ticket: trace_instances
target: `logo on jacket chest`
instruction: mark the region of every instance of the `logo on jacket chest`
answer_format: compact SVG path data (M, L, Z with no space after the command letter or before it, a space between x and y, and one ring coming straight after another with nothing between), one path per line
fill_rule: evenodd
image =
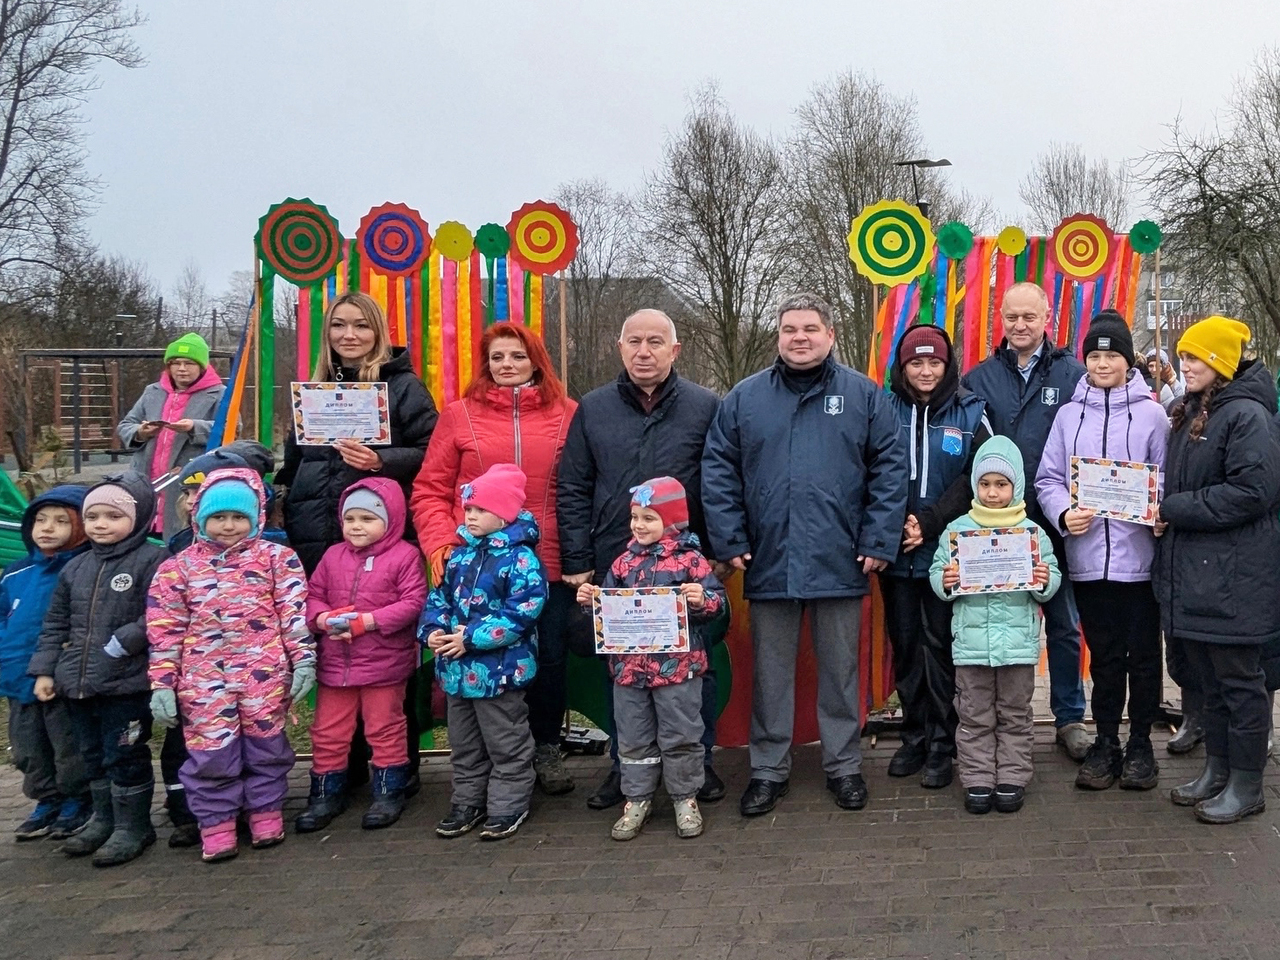
M133 585L134 581L132 575L125 573L114 576L110 581L110 586L113 591L121 593L127 592Z
M1059 388L1051 387L1044 387L1041 391L1041 401L1043 405L1056 406L1059 402L1060 393Z
M823 409L826 414L834 416L842 413L844 408L844 397L841 395L828 395L824 397L824 404Z
M942 451L948 454L957 456L962 454L963 448L963 433L960 429L953 427L948 427L943 430L941 445Z

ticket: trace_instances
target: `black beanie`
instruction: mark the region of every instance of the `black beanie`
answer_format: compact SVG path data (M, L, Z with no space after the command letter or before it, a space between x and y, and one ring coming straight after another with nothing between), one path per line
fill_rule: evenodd
M1090 352L1097 350L1116 352L1123 356L1131 368L1135 362L1135 356L1131 331L1123 316L1115 310L1107 309L1102 311L1093 317L1083 342L1083 356L1087 358Z

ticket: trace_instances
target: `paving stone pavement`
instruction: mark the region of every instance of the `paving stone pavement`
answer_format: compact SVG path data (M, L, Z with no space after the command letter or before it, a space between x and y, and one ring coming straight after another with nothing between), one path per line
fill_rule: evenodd
M1052 727L1038 727L1035 780L1020 814L974 817L963 812L959 786L935 793L885 775L892 739L868 748L865 769L873 799L863 812L840 812L824 790L817 747L798 749L790 794L770 816L745 821L735 803L747 777L746 750L719 751L716 764L731 788L725 802L706 806L707 832L697 840L679 841L666 804L637 840L621 844L608 838L615 811L589 812L583 800L607 768L599 757L570 760L579 788L567 797L536 797L533 814L515 839L498 843L437 839L430 828L447 809L448 765L443 757L424 763L425 788L396 827L376 833L360 831L358 806L321 834L291 835L282 846L209 867L195 851L166 848L167 823L156 846L135 863L104 871L60 856L52 840L18 844L0 834L0 957L243 960L530 956L542 960L824 960L889 957L1031 960L1259 960L1280 956L1280 769L1268 776L1268 812L1228 828L1203 826L1167 799L1168 788L1199 773L1200 757L1168 759L1160 735L1161 785L1155 792L1083 794L1071 786L1076 767L1052 746ZM0 822L15 823L27 808L15 770L0 771ZM305 769L299 764L287 813L303 806Z

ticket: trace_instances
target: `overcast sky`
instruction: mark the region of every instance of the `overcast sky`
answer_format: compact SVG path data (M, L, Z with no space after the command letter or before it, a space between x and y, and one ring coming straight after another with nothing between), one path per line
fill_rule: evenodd
M737 115L764 131L784 134L810 86L846 69L870 71L894 92L915 94L931 152L952 159L952 183L993 199L998 211L1018 212L1017 181L1051 140L1080 142L1091 156L1128 159L1156 146L1177 114L1197 128L1209 123L1260 47L1280 42L1280 0L1036 0L1030 3L989 0L461 0L141 0L150 22L135 37L150 62L138 71L108 69L88 106L88 166L103 182L102 204L90 227L100 249L144 262L166 292L188 260L198 263L213 293L222 289L231 270L250 268L256 222L270 204L294 195L326 204L349 237L369 206L399 200L418 208L431 224L455 218L474 228L490 220L504 223L519 204L551 194L562 180L599 176L620 187L632 187L657 163L664 135L680 125L690 92L710 76Z

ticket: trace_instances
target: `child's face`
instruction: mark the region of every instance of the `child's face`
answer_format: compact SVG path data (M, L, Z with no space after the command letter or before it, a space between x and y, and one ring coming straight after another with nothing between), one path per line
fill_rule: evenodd
M661 539L665 525L657 512L651 509L632 505L630 527L633 536L640 545L646 545L654 543Z
M185 486L180 488L175 499L175 512L178 519L184 526L188 525L191 519L190 508L190 504L194 488Z
M358 549L368 546L379 541L387 533L387 525L379 516L365 509L354 508L345 511L343 517L343 537L349 544Z
M67 507L49 505L40 508L35 517L32 532L32 538L37 548L46 553L53 553L63 548L70 540L73 534L73 527L70 513Z
M1123 385L1126 381L1129 366L1127 361L1123 355L1115 351L1094 350L1087 355L1085 361L1090 382L1096 387L1102 389L1114 388Z
M506 521L494 513L475 506L466 506L464 512L464 520L467 531L474 537L483 537L501 530L506 525Z
M233 546L246 538L252 530L253 521L243 514L230 511L220 511L207 517L205 523L205 534L208 539L224 547Z
M85 513L83 519L87 538L94 543L102 545L114 544L124 539L133 531L133 521L127 515L118 509L107 504L97 504L90 507Z
M991 508L999 508L1008 507L1012 501L1014 489L1010 481L1001 474L989 473L980 477L978 487L978 500L983 506Z

